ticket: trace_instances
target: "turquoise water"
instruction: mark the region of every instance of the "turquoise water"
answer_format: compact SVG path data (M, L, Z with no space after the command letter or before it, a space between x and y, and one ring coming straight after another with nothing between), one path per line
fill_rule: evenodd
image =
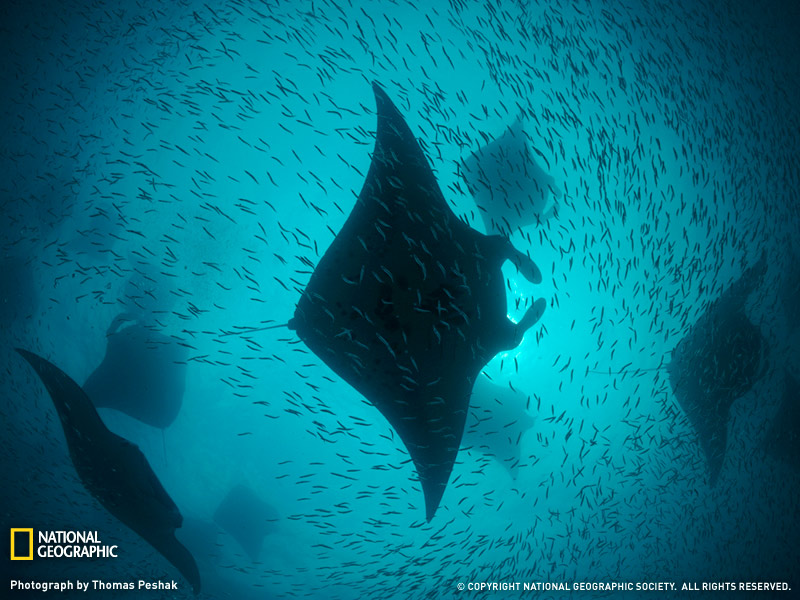
M12 348L21 346L45 356L81 384L103 359L107 326L122 312L131 312L188 349L186 389L179 417L163 433L111 409L100 409L108 428L138 444L185 518L208 521L229 489L245 482L280 515L255 561L224 531L217 532L212 557L201 564L211 597L413 598L484 595L456 589L459 582L702 581L796 581L798 472L761 449L783 395L784 372L800 374L796 329L779 292L798 248L798 47L791 34L798 12L774 4L589 2L567 6L517 3L239 3L219 6L194 2L4 5L0 19L4 50L2 104L3 397L3 525L97 530L126 551L115 561L5 563L14 578L97 577L109 580L179 578L176 570L96 504L75 475L51 401ZM461 161L523 113L528 133L558 190L556 217L511 231L511 243L534 258L545 276L541 285L528 284L507 264L510 317L522 317L514 299L546 298L549 308L517 349L498 355L484 370L496 384L517 390L534 425L520 438L517 479L478 441L462 449L437 514L426 524L422 492L407 452L384 418L285 328L228 336L239 329L287 323L311 272L351 211L369 165L376 122L371 82L380 81L420 140L452 210L481 232L485 225L457 170ZM746 309L771 346L766 374L732 406L726 457L718 483L711 487L697 437L671 390L666 371L670 353L697 318L764 251L768 270Z

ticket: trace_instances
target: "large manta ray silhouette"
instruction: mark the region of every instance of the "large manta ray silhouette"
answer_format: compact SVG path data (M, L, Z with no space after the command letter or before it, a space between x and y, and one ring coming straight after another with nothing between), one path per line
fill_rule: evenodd
M192 555L175 537L174 531L182 525L182 517L177 507L162 486L143 454L136 445L108 430L100 418L91 401L77 383L50 362L31 352L17 349L18 353L33 367L46 387L60 418L72 462L85 488L114 516L139 535L176 567L192 586L195 593L200 591L200 579L198 569Z
M672 359L668 367L669 379L675 395L695 430L707 460L711 485L715 484L723 464L727 443L727 429L730 408L734 401L749 391L764 372L767 346L759 328L751 322L744 312L746 300L760 282L766 269L766 259L763 254L758 263L751 267L718 298L700 318L673 351Z
M505 237L482 235L457 218L448 206L417 140L392 102L378 84L373 84L378 116L376 141L368 175L351 214L315 269L288 324L317 356L366 398L386 417L406 446L414 462L424 492L427 520L432 519L446 487L461 441L473 383L484 365L500 351L518 346L525 331L541 317L546 304L542 298L531 305L518 325L508 319L502 263L510 259L527 280L539 284L542 275L531 259L515 249Z

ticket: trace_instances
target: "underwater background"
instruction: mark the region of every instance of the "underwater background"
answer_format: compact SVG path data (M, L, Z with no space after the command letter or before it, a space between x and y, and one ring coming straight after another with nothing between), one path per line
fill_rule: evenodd
M459 581L785 581L800 590L800 472L763 450L784 392L785 372L800 378L800 333L783 289L800 253L800 10L795 2L377 2L4 2L0 8L1 77L0 316L2 527L97 530L125 552L120 560L3 562L4 575L21 578L178 579L177 570L94 501L75 474L51 400L14 347L36 351L82 384L104 358L108 325L121 313L133 314L187 349L185 394L176 420L162 431L108 408L99 411L109 428L138 445L186 520L209 521L230 488L244 483L277 514L255 560L221 529L201 565L206 598L426 598L486 595L457 589ZM285 329L249 330L287 322L313 269L352 209L368 168L377 124L370 82L380 82L420 140L449 205L472 226L486 228L458 170L462 160L524 113L527 129L558 192L557 214L543 222L512 229L511 243L537 261L544 283L532 286L507 265L509 316L522 317L516 299L546 298L548 308L517 349L498 355L484 370L494 383L518 391L533 424L519 439L520 461L514 475L479 441L463 445L440 506L430 524L409 454L381 414ZM771 347L764 376L732 406L725 463L713 487L695 433L672 393L665 368L672 350L699 316L764 251L768 271L746 309ZM179 593L149 593L148 597L190 598L188 585ZM537 598L566 598L565 592L539 592Z

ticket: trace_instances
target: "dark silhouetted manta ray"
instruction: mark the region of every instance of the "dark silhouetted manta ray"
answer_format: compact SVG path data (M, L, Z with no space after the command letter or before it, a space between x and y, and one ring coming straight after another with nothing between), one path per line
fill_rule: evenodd
M740 278L709 307L673 351L668 370L670 383L677 399L695 430L706 458L711 485L715 484L723 464L727 443L727 431L730 408L734 401L748 392L764 372L767 345L758 326L754 325L745 314L745 305L749 296L762 280L766 267L766 259L763 254L758 263L746 270Z
M376 141L369 172L351 214L315 269L299 301L289 325L317 356L365 397L384 415L403 441L415 465L425 498L427 520L432 519L443 495L462 439L473 384L481 369L499 352L518 346L526 330L539 320L547 303L541 298L531 305L518 325L508 319L502 263L509 259L529 282L540 283L542 274L530 258L516 250L505 237L482 235L457 218L448 206L420 146L402 116L379 85L373 84L378 116Z
M200 579L198 569L192 555L175 537L175 530L182 526L182 516L154 473L145 457L136 445L110 431L103 423L91 401L77 383L51 363L33 353L18 349L21 356L27 360L37 373L47 389L59 416L72 462L82 483L106 510L139 535L176 567L192 586L195 593L200 591Z

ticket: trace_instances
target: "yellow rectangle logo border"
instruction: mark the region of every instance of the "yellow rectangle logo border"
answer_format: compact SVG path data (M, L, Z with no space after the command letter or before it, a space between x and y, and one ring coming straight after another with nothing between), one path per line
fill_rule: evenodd
M33 560L33 528L10 528L10 560ZM29 555L25 556L15 556L15 534L24 532L28 533L29 539Z

